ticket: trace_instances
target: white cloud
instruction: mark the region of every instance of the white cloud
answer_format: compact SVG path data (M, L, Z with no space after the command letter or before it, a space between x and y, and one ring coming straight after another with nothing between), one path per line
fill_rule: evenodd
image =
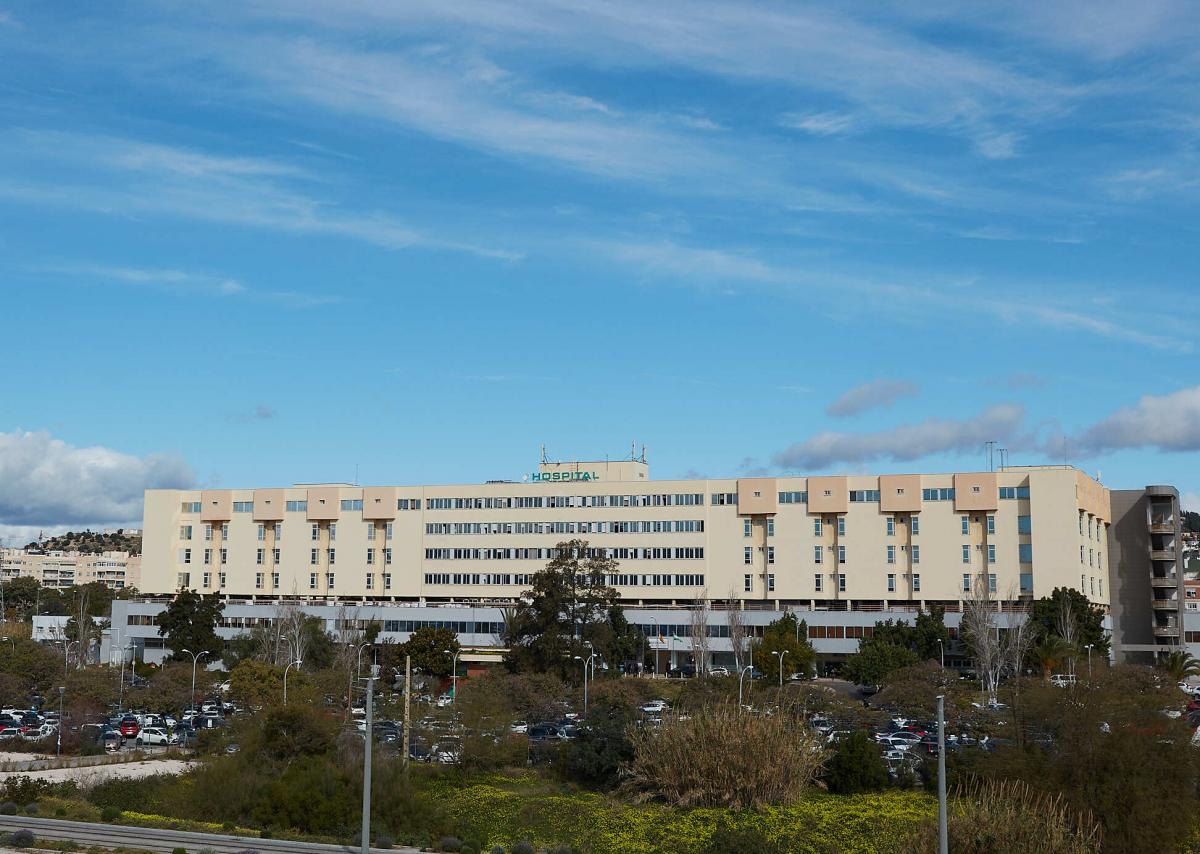
M1020 139L1019 135L1010 132L979 135L975 141L975 147L978 153L989 159L1007 159L1017 156L1016 146Z
M849 389L826 407L826 414L835 417L849 417L876 408L886 408L892 406L900 398L914 396L919 392L918 385L906 380L881 378Z
M1175 452L1200 451L1200 385L1166 395L1142 397L1136 404L1123 408L1084 431L1074 442L1088 451L1099 453L1127 448L1154 448L1160 451Z
M7 526L133 525L140 528L144 490L151 488L187 488L196 481L193 472L184 460L175 455L159 454L138 457L104 447L74 447L43 432L0 433L0 524Z
M780 117L779 121L783 126L804 131L813 135L824 136L843 134L849 131L857 125L857 121L854 116L845 113L827 112L802 114L796 113L787 113Z
M1016 436L1024 417L1024 407L1014 404L1000 404L988 408L976 416L964 420L931 418L919 423L870 433L824 432L798 443L775 455L774 462L780 468L803 470L823 469L838 463L863 463L880 459L905 462L940 453L961 453L980 450L988 440L1005 440Z

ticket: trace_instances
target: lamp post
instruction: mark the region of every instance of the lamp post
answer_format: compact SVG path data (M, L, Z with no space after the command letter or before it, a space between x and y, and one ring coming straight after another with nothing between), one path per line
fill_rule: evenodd
M741 710L743 703L743 681L746 671L752 671L753 667L752 665L747 665L741 669L739 673L738 690L738 699L739 711Z
M452 687L451 691L452 701L456 703L457 697L457 663L461 649L454 651L453 655L448 648L443 654L452 655Z
M654 628L654 634L656 638L659 636L657 620L654 616L649 617ZM653 674L657 676L658 652L658 648L654 647L655 655L655 659L653 667Z
M772 654L778 658L779 668L779 687L782 691L783 683L783 665L785 653L784 651L772 651Z
M69 665L69 652L72 645L76 646L80 645L78 641L69 641L64 644L64 676L66 675Z
M373 694L374 682L378 678L380 671L379 665L372 665L367 682L367 691L364 754L363 799L360 839L361 843L361 854L369 854L370 850L371 788L373 742Z
M939 651L940 657L941 667L944 671L945 666L944 659L944 647L942 638L939 637L937 640L939 645Z
M63 712L63 700L65 692L65 686L59 686L58 690L60 695L60 707L57 728L56 751L56 755L61 756L61 736L64 723Z
M299 658L295 661L290 663L285 668L283 679L283 703L286 707L287 701L287 679L288 671L294 666L299 667L303 663Z
M353 706L352 697L353 699L353 683L360 677L361 669L361 652L371 644L363 643L358 646L356 653L356 664L354 676L350 681L348 688L347 709L348 716Z
M946 791L945 742L944 695L937 695L938 750L938 808L939 830L939 854L948 854L947 795Z
M132 642L127 641L127 645L121 648L121 668L119 676L120 681L119 698L119 703L120 711L123 711L123 698L124 684L123 675L126 657L126 653L132 651ZM131 672L133 663L131 661Z
M190 698L192 711L195 711L195 689L197 665L199 658L211 654L207 651L202 651L198 653L193 653L189 650L183 648L181 651L193 657L193 664L191 690Z
M1093 644L1087 644L1085 648L1087 649L1088 657L1088 678L1090 682L1092 675L1092 652Z
M589 670L593 665L593 661L595 657L594 651L585 659L581 656L574 656L575 659L581 661L583 666L583 717L586 718L588 707L588 694Z

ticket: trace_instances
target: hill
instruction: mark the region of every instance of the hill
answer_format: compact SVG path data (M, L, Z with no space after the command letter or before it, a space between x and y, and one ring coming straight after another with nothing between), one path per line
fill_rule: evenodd
M86 554L96 554L107 551L126 551L132 554L140 554L142 542L141 535L126 534L119 528L116 533L108 534L87 530L80 532L68 532L64 534L47 538L40 542L32 542L27 545L27 549L74 551Z

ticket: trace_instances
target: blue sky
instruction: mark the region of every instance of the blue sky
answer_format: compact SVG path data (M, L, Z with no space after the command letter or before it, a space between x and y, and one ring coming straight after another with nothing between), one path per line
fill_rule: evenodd
M476 2L261 0L207 7L179 2L0 3L0 279L3 283L0 527L13 540L35 528L136 521L143 486L280 484L319 480L433 483L518 477L535 465L541 442L554 457L621 456L633 441L647 444L654 476L974 469L989 438L1009 448L1012 463L1075 462L1118 488L1170 481L1200 504L1200 382L1195 341L1200 171L1200 8L1187 2L1012 4L833 4Z

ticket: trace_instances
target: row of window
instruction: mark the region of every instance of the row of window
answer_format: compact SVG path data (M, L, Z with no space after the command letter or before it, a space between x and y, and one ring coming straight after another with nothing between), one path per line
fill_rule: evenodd
M530 574L486 573L426 573L424 577L426 585L510 585L529 586Z
M558 556L560 550L553 548L426 548L425 560L551 560ZM607 547L588 548L588 556L609 558L621 560L700 559L704 559L704 547Z
M556 522L426 523L424 532L428 535L542 534L646 533L702 533L705 529L703 520L648 520L644 521L608 522Z

